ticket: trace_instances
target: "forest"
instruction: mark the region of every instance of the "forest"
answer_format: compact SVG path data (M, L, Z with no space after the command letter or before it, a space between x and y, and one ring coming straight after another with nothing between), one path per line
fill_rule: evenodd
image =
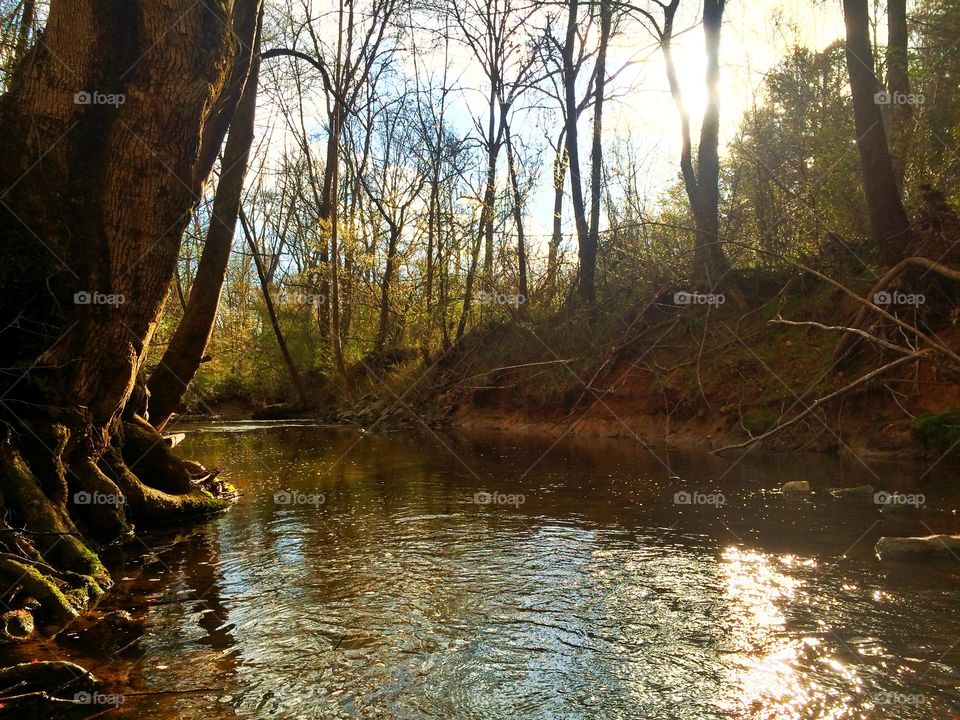
M960 713L960 623L952 620L960 571L960 489L952 479L960 436L960 4L947 0L209 0L0 0L0 717L259 717L948 718Z

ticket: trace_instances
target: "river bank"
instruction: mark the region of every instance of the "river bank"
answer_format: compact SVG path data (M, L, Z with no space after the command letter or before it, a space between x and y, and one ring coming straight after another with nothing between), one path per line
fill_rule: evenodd
M538 318L492 319L444 353L395 353L388 358L364 358L352 368L353 393L329 391L308 408L260 407L235 399L207 404L206 412L223 419L309 417L364 426L443 426L558 436L611 437L713 451L744 443L777 452L812 452L866 456L894 455L932 461L951 454L960 437L960 377L936 353L922 354L882 371L893 360L919 343L898 327L875 324L867 329L890 347L864 340L842 359L836 355L837 344L859 307L847 294L825 283L794 277L766 283L766 291L747 308L728 303L695 307L676 303L674 293L623 300L597 320L567 309ZM949 317L926 308L908 318L945 347L960 347L960 333ZM865 278L850 285L865 293L871 284Z

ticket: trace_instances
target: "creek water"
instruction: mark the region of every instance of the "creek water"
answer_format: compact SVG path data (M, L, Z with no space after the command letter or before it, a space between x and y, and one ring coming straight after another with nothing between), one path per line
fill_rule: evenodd
M850 459L748 456L738 461L595 439L555 440L499 435L412 433L365 434L353 429L262 423L192 425L180 453L223 470L244 496L229 513L196 526L141 534L114 571L118 587L103 604L146 616L146 635L117 654L65 633L57 653L127 680L122 716L160 718L707 718L960 718L960 558L921 563L880 562L872 550L878 536L958 531L959 485L948 469ZM835 501L826 488L864 484L923 497L922 507L882 513L871 497ZM810 480L816 492L800 498L775 491L791 480Z

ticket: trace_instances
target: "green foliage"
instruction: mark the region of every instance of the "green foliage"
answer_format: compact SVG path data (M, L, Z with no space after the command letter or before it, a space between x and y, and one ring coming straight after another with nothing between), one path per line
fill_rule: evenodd
M844 53L841 43L835 43L821 53L797 47L768 74L760 101L747 112L730 150L725 179L732 235L748 238L762 248L798 259L818 254L831 233L849 245L853 239L866 234L857 153L851 151L851 141L855 136Z
M770 430L778 424L779 420L779 416L771 411L764 409L756 408L748 411L743 415L742 422L743 426L754 436L762 434Z
M911 429L926 447L940 454L947 453L956 454L956 445L960 444L960 410L955 408L943 413L934 413L918 416L911 424Z

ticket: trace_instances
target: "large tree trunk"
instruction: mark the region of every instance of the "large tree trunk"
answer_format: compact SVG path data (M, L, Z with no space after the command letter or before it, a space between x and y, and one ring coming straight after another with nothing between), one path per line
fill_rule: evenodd
M908 32L906 8L906 0L889 0L887 8L888 14L887 73L886 77L888 94L892 100L889 110L889 138L894 152L892 160L898 185L902 188L907 160L907 149L905 145L905 135L913 110L912 105L904 100L910 95L910 83L908 69Z
M182 232L211 165L209 147L222 141L222 130L237 105L231 92L237 53L225 4L212 1L52 0L42 42L29 51L12 76L9 92L0 99L0 344L0 365L8 369L0 382L0 478L3 514L28 531L62 533L19 543L43 614L58 622L71 619L111 583L81 529L103 541L130 530L119 498L127 498L136 519L158 512L196 514L222 508L226 503L192 489L182 463L169 454L156 431L140 429L158 447L149 460L120 452L145 405L142 395L127 408L175 269ZM143 482L159 462L175 475L163 491ZM118 501L107 506L87 502L96 492ZM3 544L11 551L16 533L4 534Z
M706 81L707 89L707 102L701 127L697 166L699 201L696 244L693 275L695 284L712 289L718 285L729 272L729 266L720 243L719 224L719 135L720 113L719 68L719 49L721 29L725 0L704 0L703 23L707 61Z
M874 75L867 0L842 0L846 30L846 55L852 93L857 146L859 151L864 191L873 239L885 264L893 266L903 258L910 223L903 206L888 146L881 111L874 95L881 89Z
M36 6L35 0L23 0L21 8L20 21L20 25L17 32L17 38L14 51L15 59L19 60L23 55L27 48L28 42L33 28Z
M254 132L259 70L259 27L257 27L252 57L246 58L250 69L236 114L231 125L221 164L222 168L213 206L213 212L202 254L185 312L162 358L149 378L151 420L156 427L162 427L179 406L187 387L200 367L213 329L231 251ZM246 37L251 35L250 20L259 26L258 17L249 18L237 16L237 36ZM250 56L249 48L242 53Z

